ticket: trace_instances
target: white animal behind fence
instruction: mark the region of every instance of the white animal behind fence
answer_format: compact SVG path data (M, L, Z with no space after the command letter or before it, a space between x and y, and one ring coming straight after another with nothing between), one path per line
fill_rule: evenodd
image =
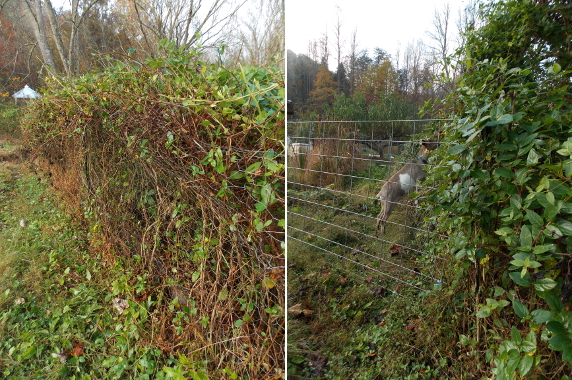
M288 154L292 156L297 156L301 154L304 155L309 153L313 148L313 144L309 143L291 143L288 150Z

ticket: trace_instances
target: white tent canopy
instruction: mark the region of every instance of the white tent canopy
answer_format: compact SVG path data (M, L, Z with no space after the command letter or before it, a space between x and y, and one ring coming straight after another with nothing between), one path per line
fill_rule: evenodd
M24 88L16 92L12 95L16 101L19 99L27 99L38 98L42 96L27 85L25 85Z

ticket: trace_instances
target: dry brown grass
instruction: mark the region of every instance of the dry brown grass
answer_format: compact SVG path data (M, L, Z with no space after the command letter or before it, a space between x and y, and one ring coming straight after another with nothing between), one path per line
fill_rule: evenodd
M326 187L339 189L343 186L345 177L346 178L356 171L365 169L369 163L366 160L356 159L362 157L356 150L355 144L351 141L343 140L343 137L334 139L326 138L314 140L312 148L309 152L289 157L292 176L290 179L291 182L299 183L322 188Z

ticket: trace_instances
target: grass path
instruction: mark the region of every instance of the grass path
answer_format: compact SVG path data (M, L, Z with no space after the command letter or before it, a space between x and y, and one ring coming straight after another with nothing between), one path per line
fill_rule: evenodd
M186 373L173 357L164 353L151 344L152 324L151 311L156 302L148 298L144 300L131 300L135 287L143 288L145 282L137 284L129 283L129 274L120 263L108 263L95 252L89 252L89 231L59 205L57 197L38 175L28 169L29 165L21 156L19 143L0 139L0 378L7 379L158 379L171 377L177 373ZM125 297L129 308L120 313L113 306L113 299Z

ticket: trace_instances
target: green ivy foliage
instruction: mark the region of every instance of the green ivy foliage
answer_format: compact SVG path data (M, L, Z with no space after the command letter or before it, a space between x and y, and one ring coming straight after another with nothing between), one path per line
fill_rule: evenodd
M449 294L456 294L458 299L470 299L474 306L472 328L458 337L461 345L482 342L496 379L511 379L534 375L569 374L572 366L572 221L572 94L569 89L572 74L569 54L570 6L560 2L500 1L481 7L483 26L469 34L464 48L466 69L457 91L449 100L458 122L450 124L445 132L447 147L441 154L442 166L435 174L440 184L431 197L438 225L451 236L448 248L458 263ZM435 245L445 249L445 243L436 241Z

